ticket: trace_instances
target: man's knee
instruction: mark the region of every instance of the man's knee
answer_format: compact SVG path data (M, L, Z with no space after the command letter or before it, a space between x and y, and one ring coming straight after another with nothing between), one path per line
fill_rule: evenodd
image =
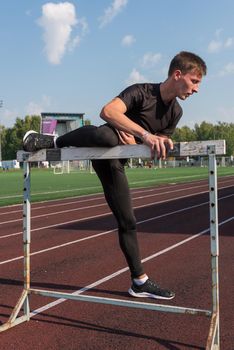
M96 140L98 145L108 147L113 147L118 145L119 141L118 137L114 130L111 128L105 125L98 127L95 132L96 132Z
M119 231L123 233L129 234L133 234L131 233L136 232L136 219L134 215L130 215L127 217L121 218L121 220L119 222Z

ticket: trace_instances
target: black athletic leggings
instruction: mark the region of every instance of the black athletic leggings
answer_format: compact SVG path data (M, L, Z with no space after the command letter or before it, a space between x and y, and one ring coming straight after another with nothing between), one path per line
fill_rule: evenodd
M127 160L125 159L110 159L106 160L92 160L92 164L102 184L106 200L116 219L118 224L119 242L130 269L132 278L137 277L144 273L140 258L136 228L136 220L133 211L128 183L126 175L125 176L124 165ZM80 147L89 147L100 146L113 147L119 144L118 133L108 125L106 124L98 127L90 125L79 128L57 138L56 143L59 148L71 146Z

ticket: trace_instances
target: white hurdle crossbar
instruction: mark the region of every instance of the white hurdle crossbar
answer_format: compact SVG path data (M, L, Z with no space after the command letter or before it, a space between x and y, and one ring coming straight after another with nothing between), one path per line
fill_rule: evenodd
M195 315L204 315L211 318L211 323L206 346L206 350L220 350L219 309L219 291L218 258L219 254L218 239L218 215L217 182L216 155L225 155L225 140L216 140L214 141L205 141L183 142L175 144L173 150L169 152L169 156L207 156L209 160L209 189L210 211L210 230L211 252L212 295L212 310L207 310L175 306L126 300L92 296L79 293L65 293L49 290L33 289L30 285L30 254L31 232L30 175L30 163L42 161L64 161L69 160L100 159L123 158L151 158L150 149L144 145L130 145L118 146L111 148L76 148L46 149L33 153L29 153L22 151L17 152L17 160L23 162L24 170L24 188L23 211L23 234L24 256L24 288L20 297L7 322L0 326L0 332L4 331L23 322L30 320L30 313L29 296L32 294L51 297L107 304L165 312L180 313Z

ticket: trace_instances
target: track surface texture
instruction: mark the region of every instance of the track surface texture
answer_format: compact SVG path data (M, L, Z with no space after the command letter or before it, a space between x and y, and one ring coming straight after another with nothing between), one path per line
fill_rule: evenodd
M31 288L46 289L73 293L84 288L83 294L122 299L165 304L211 310L211 282L209 220L209 199L208 180L179 184L162 185L158 187L132 190L132 198L138 225L138 235L142 257L147 274L161 285L174 291L177 295L173 300L164 302L146 299L136 299L126 294L130 284L130 275L119 247L115 221L106 204L102 194L36 203L32 204ZM130 349L159 350L201 350L205 348L210 322L210 317L167 313L85 302L56 299L32 295L30 299L31 320L0 334L0 350L45 350L100 350ZM218 178L220 253L219 265L220 273L220 304L221 350L234 350L234 297L234 266L233 262L234 250L234 176ZM23 281L22 205L0 208L0 323L6 323L22 291Z

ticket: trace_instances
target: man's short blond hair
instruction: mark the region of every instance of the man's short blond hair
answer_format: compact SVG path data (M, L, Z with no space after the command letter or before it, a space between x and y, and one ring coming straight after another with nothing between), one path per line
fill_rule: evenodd
M204 62L202 58L195 54L190 52L184 51L182 51L176 55L172 60L169 67L168 76L171 76L175 70L179 70L184 74L188 73L189 72L194 71L200 75L202 76L206 75L207 69L206 63Z

